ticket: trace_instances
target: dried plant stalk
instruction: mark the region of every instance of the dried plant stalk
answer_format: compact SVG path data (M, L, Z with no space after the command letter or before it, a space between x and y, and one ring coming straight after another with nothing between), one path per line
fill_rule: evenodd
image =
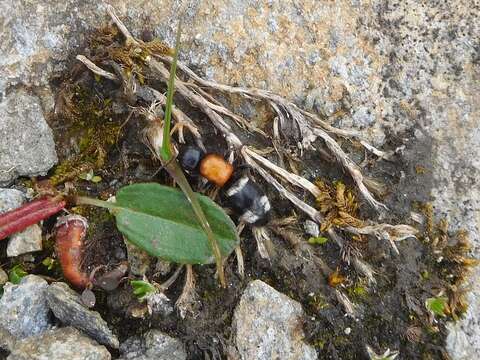
M271 92L259 89L234 87L203 79L179 61L177 66L193 82L185 82L177 78L175 83L176 91L188 101L205 113L212 123L224 136L231 148L239 151L245 161L283 196L311 218L318 223L322 223L323 217L320 212L303 201L279 182L271 173L307 191L316 197L320 191L318 187L306 179L290 172L275 164L244 144L234 132L231 126L223 119L222 115L230 117L242 127L251 127L245 120L224 107L204 90L209 89L231 94L237 94L253 100L262 100L268 103L277 114L274 124L274 138L278 143L287 123L292 121L298 126L297 144L300 149L309 149L316 138L321 138L340 164L349 172L364 198L377 210L386 209L385 205L376 200L367 188L366 183L360 169L346 154L329 134L360 139L363 146L368 150L381 157L387 157L385 153L377 149L360 138L358 132L352 130L338 129L330 125L315 115L301 109L291 102ZM395 241L414 236L416 229L405 225L375 224L362 227L347 226L342 229L353 234L372 235L390 241L396 251ZM164 83L168 82L169 72L163 63L153 58L147 58L146 66ZM178 108L174 108L173 115L177 122L183 123L201 143L201 135L193 121ZM142 43L135 39L117 16L111 6L107 6L107 11L114 22L125 37L127 45L132 44L140 45ZM111 80L119 78L103 70L81 55L79 59L92 71ZM150 91L162 105L165 101L165 96L151 87L143 86L144 90ZM329 234L342 249L344 245L343 239L332 229L328 229ZM162 61L171 62L166 56L154 55ZM184 137L180 133L180 141Z

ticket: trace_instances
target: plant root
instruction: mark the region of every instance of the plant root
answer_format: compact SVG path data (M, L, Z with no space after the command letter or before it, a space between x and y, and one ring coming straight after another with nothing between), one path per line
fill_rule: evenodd
M185 265L182 265L178 266L174 273L165 281L158 286L159 291L162 292L166 291L177 279L181 272L184 266Z
M257 243L257 248L260 255L263 259L271 260L272 256L273 258L274 250L273 245L267 231L266 227L260 227L254 226L252 228L252 232Z
M192 264L186 264L185 267L186 267L185 282L182 292L175 304L181 318L184 319L187 313L194 314L196 309L197 303L195 288L195 281Z

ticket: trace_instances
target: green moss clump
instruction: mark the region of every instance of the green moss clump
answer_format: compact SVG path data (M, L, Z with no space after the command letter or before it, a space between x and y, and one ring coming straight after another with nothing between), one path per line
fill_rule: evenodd
M50 181L54 186L76 178L82 173L100 169L105 165L108 151L116 142L121 126L118 121L113 121L112 103L111 99L105 99L98 96L88 89L86 85L66 86L62 95L64 100L63 115L64 120L70 120L71 127L66 136L77 140L79 150L78 154L62 161L56 168Z

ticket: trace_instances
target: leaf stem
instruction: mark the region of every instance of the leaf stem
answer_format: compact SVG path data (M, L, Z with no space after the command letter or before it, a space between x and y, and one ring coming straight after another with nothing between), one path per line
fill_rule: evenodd
M176 43L173 58L171 65L167 91L167 98L166 102L165 111L163 131L163 138L162 147L160 153L162 160L167 162L171 160L172 156L171 145L171 136L170 132L171 126L171 119L173 99L174 89L175 91L174 85L178 55L180 46L181 22L179 22L176 35Z
M193 210L198 219L200 224L205 232L214 256L220 283L225 289L226 283L223 267L223 260L221 252L214 234L195 193L192 189L181 168L176 159L174 159L165 165L165 167L169 173L175 180L191 204Z
M110 210L118 210L119 208L118 206L113 203L93 198L82 196L76 196L74 199L74 203L78 205L90 205L109 209Z

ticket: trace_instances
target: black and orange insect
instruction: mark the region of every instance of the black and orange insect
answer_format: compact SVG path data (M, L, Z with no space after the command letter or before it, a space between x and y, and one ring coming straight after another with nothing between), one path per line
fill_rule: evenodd
M251 178L245 175L239 176L234 176L234 167L220 155L215 153L206 153L199 148L194 146L188 146L181 151L179 155L179 160L180 164L185 171L192 175L200 175L212 183L222 188L222 194L225 200L226 205L230 208L239 216L240 220L246 223L259 226L264 225L268 222L271 206L268 198L258 184L254 182Z

